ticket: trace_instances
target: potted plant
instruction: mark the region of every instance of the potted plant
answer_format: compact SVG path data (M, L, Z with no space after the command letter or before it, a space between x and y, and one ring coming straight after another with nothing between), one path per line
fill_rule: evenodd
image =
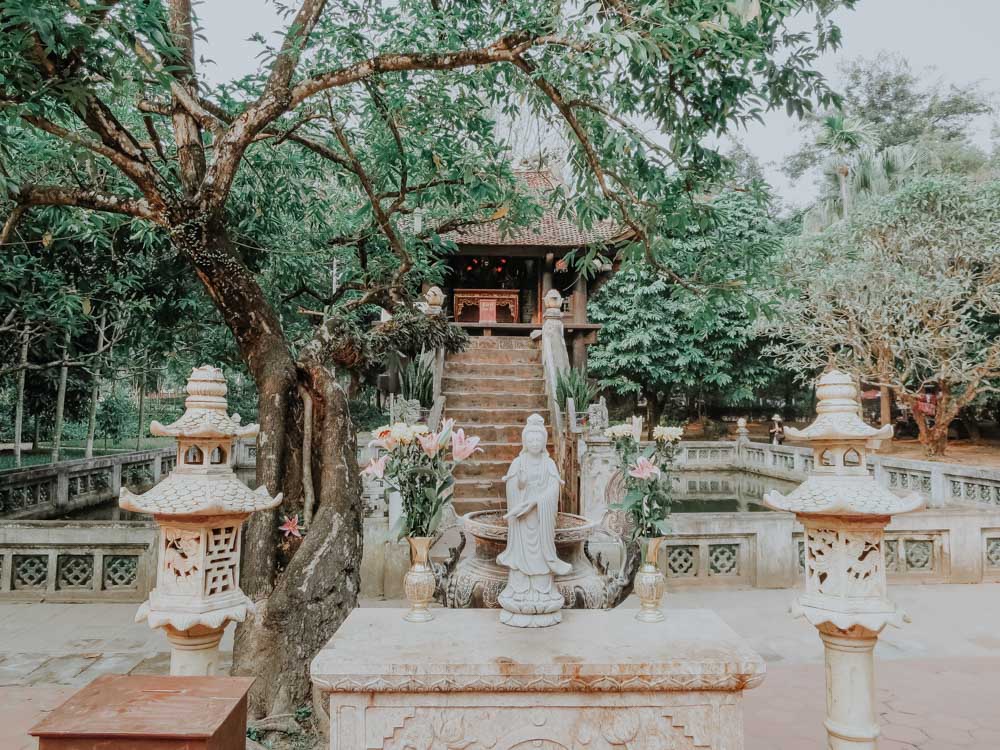
M670 531L669 518L672 500L672 489L670 475L677 446L683 434L683 427L658 426L654 430L654 444L645 448L640 447L633 424L620 424L609 428L605 433L612 441L624 473L625 493L621 502L612 507L626 511L632 521L632 538L640 543L642 551L642 564L635 578L634 589L640 600L640 609L636 617L642 622L657 622L665 619L660 606L665 587L665 578L657 563L658 552L665 534Z
M410 548L411 566L404 579L404 591L411 607L405 618L412 622L425 622L434 618L428 607L434 595L435 579L429 560L429 553L446 506L452 502L455 466L478 451L479 438L465 435L462 429L455 430L453 420L446 420L438 432L431 432L426 425L398 423L382 427L375 431L375 437L369 445L382 449L381 453L361 473L380 479L401 496L403 512L390 533L396 539L406 538ZM451 442L451 460L447 456L447 445Z

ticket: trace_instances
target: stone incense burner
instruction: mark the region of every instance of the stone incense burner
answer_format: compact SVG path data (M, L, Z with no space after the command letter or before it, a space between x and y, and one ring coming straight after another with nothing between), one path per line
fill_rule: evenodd
M582 516L558 512L555 531L555 543L558 557L571 564L572 568L568 574L556 576L555 581L565 601L565 608L588 609L603 609L615 607L630 591L637 557L614 531ZM502 509L471 512L460 519L463 536L462 546L453 550L452 561L442 573L440 585L447 606L453 608L499 608L498 597L507 582L508 570L496 562L496 558L506 547L508 530ZM611 574L601 556L593 556L588 548L588 541L602 536L623 546L626 551L622 556L624 563L620 571ZM470 537L474 547L471 555L457 559Z

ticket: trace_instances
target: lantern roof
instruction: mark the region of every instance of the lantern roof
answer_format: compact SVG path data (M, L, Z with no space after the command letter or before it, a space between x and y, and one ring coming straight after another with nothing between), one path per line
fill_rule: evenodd
M282 502L281 492L272 500L265 485L253 490L241 481L230 471L217 474L184 474L175 470L169 477L141 495L134 494L124 487L120 491L119 506L126 510L156 515L175 515L179 516L245 514L276 507Z
M775 510L806 514L852 516L891 515L909 512L921 508L924 504L922 497L916 492L900 496L879 484L866 473L857 475L831 474L812 474L800 485L786 496L772 490L763 497L766 506Z
M852 442L864 440L872 447L876 447L885 439L891 439L893 432L892 425L875 428L865 423L859 415L859 403L857 399L857 389L851 376L838 370L832 370L822 375L817 384L817 419L804 429L785 428L785 434L789 439L805 441L839 441Z
M176 421L168 426L154 420L150 426L150 432L155 436L183 438L224 438L255 437L259 431L259 424L242 425L239 414L227 415L227 385L221 369L206 365L193 369L186 387L188 395L185 401L186 412Z

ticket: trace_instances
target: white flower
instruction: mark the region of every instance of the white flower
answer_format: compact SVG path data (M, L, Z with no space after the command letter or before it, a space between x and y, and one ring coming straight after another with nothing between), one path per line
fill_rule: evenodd
M415 440L416 434L412 426L402 422L392 425L390 432L390 438L395 442L405 445L412 444Z
M670 442L673 443L681 441L685 428L676 426L659 426L654 429L653 436L656 441Z
M605 430L605 436L612 439L617 439L631 437L633 436L633 432L632 425L628 423L621 423L623 424L613 425Z

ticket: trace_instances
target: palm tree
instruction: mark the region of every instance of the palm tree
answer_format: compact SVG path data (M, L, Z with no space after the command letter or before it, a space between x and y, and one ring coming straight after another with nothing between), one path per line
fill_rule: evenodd
M848 184L848 179L851 173L851 159L862 149L876 147L878 141L874 125L839 114L828 116L822 119L820 132L817 138L817 145L829 153L833 161L833 170L837 178L843 215L844 219L850 214L851 196Z

